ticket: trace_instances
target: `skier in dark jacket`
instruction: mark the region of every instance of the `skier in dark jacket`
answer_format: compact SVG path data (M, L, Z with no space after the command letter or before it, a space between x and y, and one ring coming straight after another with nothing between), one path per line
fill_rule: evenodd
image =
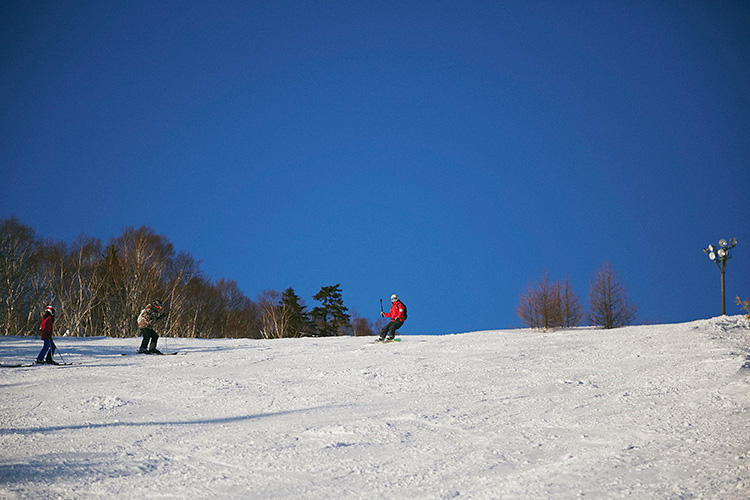
M391 297L392 307L388 313L381 312L381 316L391 318L391 320L380 332L380 337L376 341L393 340L397 331L404 323L407 317L406 306L402 303L397 295L393 294Z
M156 348L158 336L152 327L153 323L161 319L165 315L161 312L162 304L161 300L157 300L147 305L141 312L137 320L140 334L143 338L141 345L138 352L146 354L163 354Z
M41 338L44 342L44 344L36 359L36 363L42 364L44 363L57 365L58 363L53 360L52 356L56 350L56 346L53 340L53 325L55 317L55 309L51 306L47 306L40 324Z

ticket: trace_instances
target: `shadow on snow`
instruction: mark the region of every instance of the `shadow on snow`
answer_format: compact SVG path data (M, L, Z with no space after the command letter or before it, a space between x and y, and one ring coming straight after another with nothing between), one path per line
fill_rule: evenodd
M28 435L42 433L50 433L59 431L121 427L169 426L196 425L223 424L234 423L272 417L325 409L343 407L348 405L329 405L293 410L288 410L270 413L210 419L205 419L182 421L129 422L120 422L100 423L60 426L41 427L31 428L0 428L0 435L8 435L15 434Z

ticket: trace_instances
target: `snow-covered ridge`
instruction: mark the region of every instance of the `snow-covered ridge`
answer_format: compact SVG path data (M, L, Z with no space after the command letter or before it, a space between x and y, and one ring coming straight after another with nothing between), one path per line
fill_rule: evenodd
M0 498L133 498L162 496L178 498L450 498L692 497L744 498L750 490L750 367L750 322L738 315L679 324L636 326L607 331L585 328L547 332L516 330L436 336L405 336L401 344L373 344L373 338L288 339L268 341L240 339L160 339L159 348L186 354L174 356L120 356L135 351L140 339L56 338L62 356L74 366L2 368L0 422ZM1 364L33 360L42 343L36 338L0 337Z

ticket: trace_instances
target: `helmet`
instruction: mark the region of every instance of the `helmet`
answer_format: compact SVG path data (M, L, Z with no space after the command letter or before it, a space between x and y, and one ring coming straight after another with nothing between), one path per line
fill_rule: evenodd
M391 297L391 301L394 302L398 300L399 300L399 298L397 294L393 294Z
M45 311L50 313L50 315L54 316L55 314L55 310L53 306L46 306Z
M162 305L162 301L157 299L153 303L152 301L152 306L153 306L158 309L161 309Z

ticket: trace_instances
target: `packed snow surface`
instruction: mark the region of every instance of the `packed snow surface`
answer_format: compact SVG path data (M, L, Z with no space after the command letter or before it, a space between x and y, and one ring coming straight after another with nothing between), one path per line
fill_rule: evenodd
M630 327L606 331L586 328L545 332L525 330L493 331L440 336L403 336L403 343L373 344L373 338L338 337L275 340L159 339L159 348L180 353L174 356L119 355L135 351L141 339L56 338L62 359L74 365L0 368L0 498L428 498L691 498L749 498L750 487L750 323L739 315L680 324ZM36 338L0 337L0 363L32 362L42 343Z

